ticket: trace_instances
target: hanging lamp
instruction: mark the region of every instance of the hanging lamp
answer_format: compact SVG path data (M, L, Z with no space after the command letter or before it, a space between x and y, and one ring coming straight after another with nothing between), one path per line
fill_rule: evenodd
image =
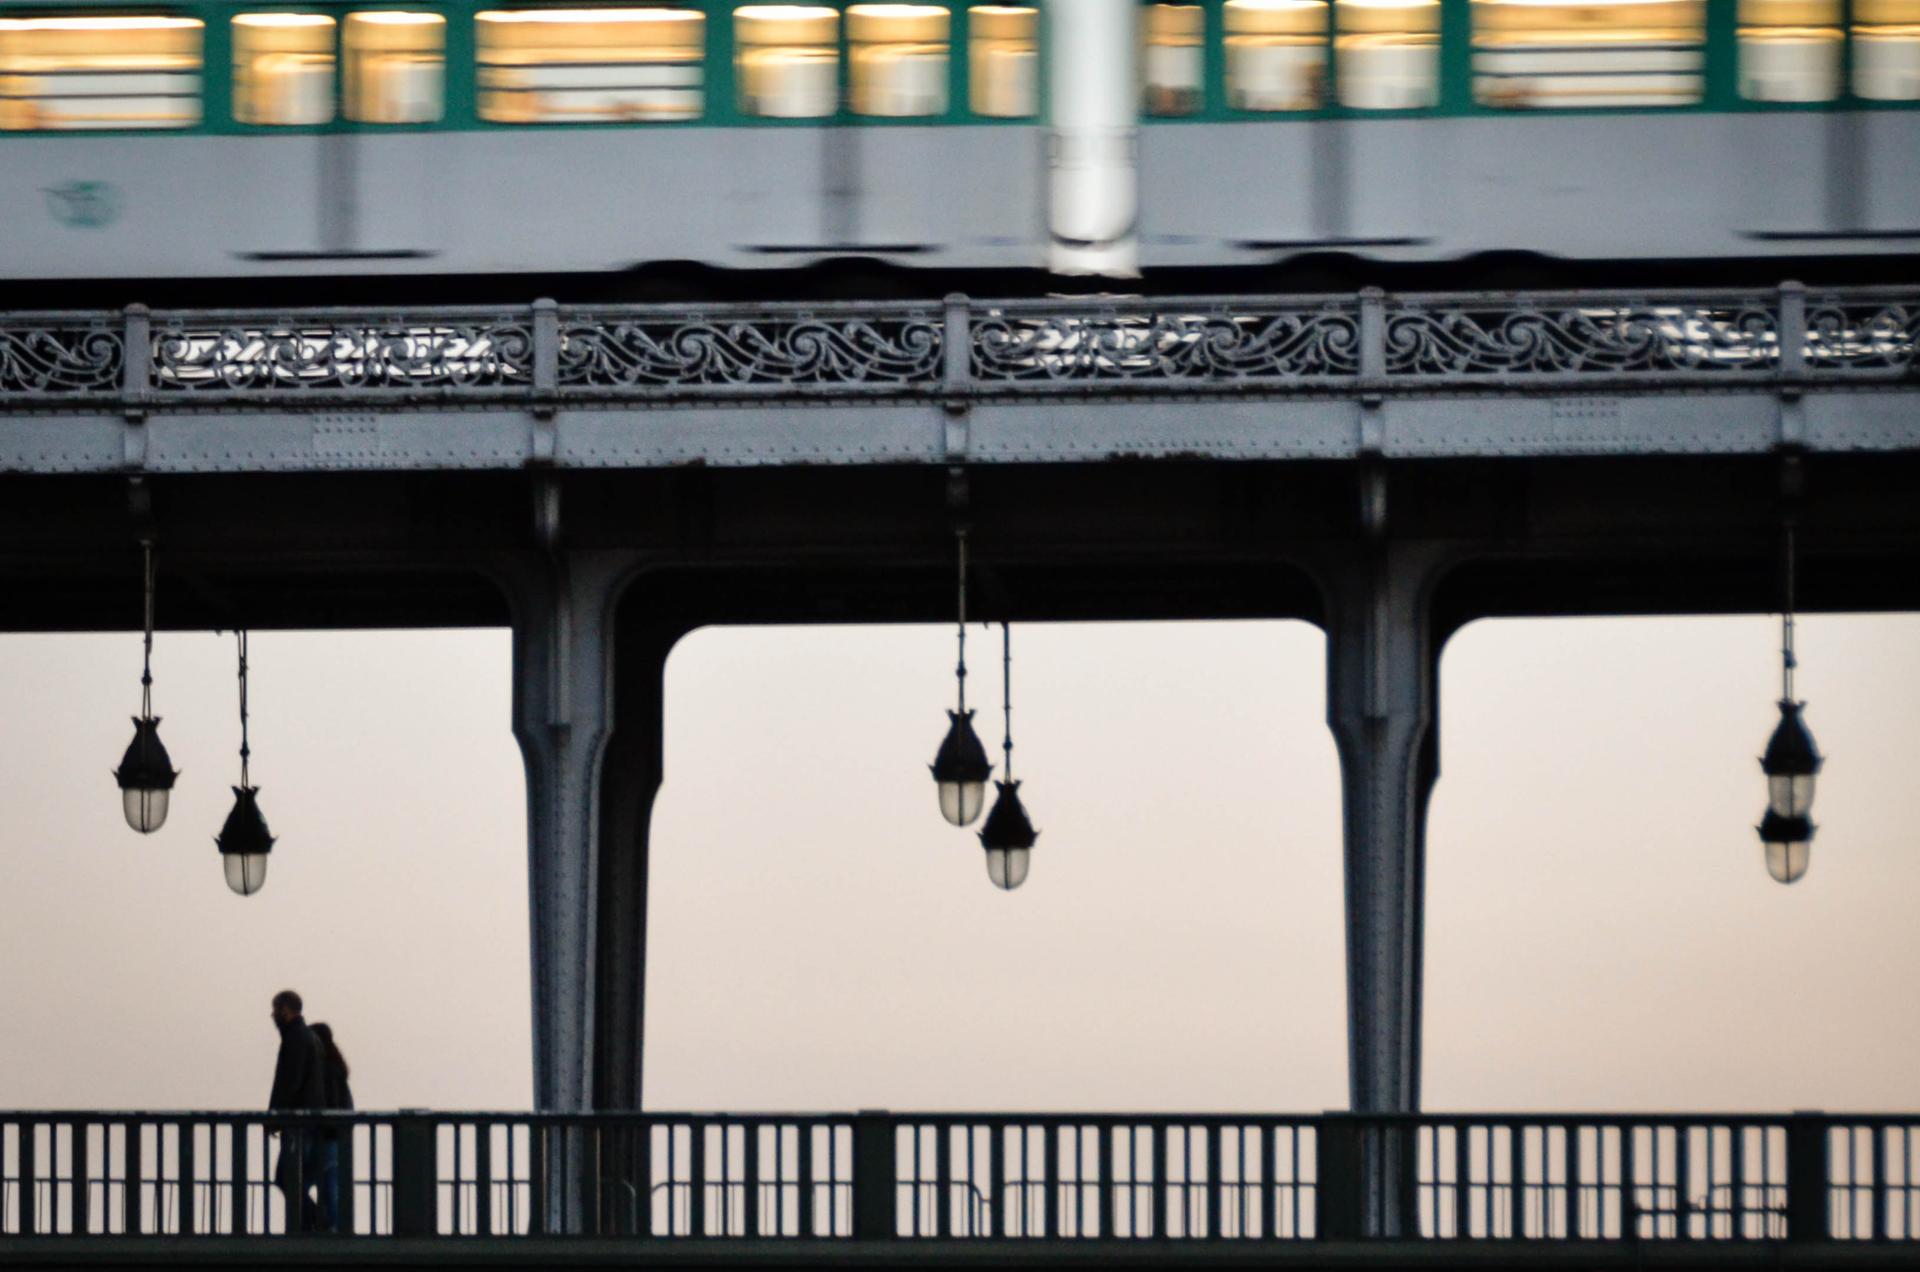
M158 734L159 719L153 715L151 662L155 606L155 574L152 540L143 540L143 666L141 680L141 714L133 720L135 733L114 776L122 793L124 817L131 829L148 835L160 829L167 819L171 791L178 775Z
M240 718L241 726L240 765L240 785L233 788L236 801L215 841L223 863L227 884L234 893L250 897L264 886L269 855L275 842L257 805L258 788L249 783L247 632L242 630L237 633Z
M1794 527L1790 518L1784 529L1782 557L1782 694L1778 704L1782 716L1760 761L1768 783L1768 808L1757 831L1764 845L1765 863L1772 878L1785 885L1803 877L1810 863L1811 842L1816 829L1809 817L1816 777L1824 762L1801 715L1804 704L1794 700L1795 646L1795 556Z
M966 661L965 657L967 582L966 530L956 530L958 566L957 626L956 709L948 712L950 726L930 767L937 786L940 811L947 822L961 828L978 819L984 803L985 784L993 770L972 723L974 713L965 706Z
M1031 851L1038 836L1019 797L1019 782L1013 778L1011 723L1011 673L1010 628L1003 622L1003 769L1005 780L996 782L997 798L978 836L985 851L989 879L999 888L1010 891L1022 885L1029 872Z

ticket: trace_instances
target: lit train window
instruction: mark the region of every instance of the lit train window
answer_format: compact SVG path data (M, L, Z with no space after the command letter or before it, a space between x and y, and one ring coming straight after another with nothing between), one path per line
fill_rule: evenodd
M969 106L973 114L990 117L1030 117L1038 112L1038 59L1037 40L1038 10L1032 7L989 5L969 8Z
M1554 3L1549 0L1473 0L1474 85L1477 99L1487 105L1517 108L1680 106L1700 101L1703 90L1704 3L1700 0L1603 0L1597 3Z
M1205 62L1205 10L1198 5L1158 3L1147 6L1146 13L1143 70L1145 89L1145 109L1149 114L1169 116L1192 114L1201 108Z
M197 19L150 15L38 17L0 20L0 130L159 129L189 127L200 121L203 24Z
M1828 101L1840 95L1843 36L1840 0L1738 0L1739 85L1741 96L1753 100L1795 102Z
M855 4L847 10L851 108L858 115L886 117L905 117L944 114L948 104L949 31L950 15L948 9L928 4Z
M345 60L344 95L346 117L355 121L390 124L435 122L441 117L443 104L445 21L441 15L414 11L387 10L354 12L347 15L343 43Z
M838 12L832 8L791 5L754 5L734 10L740 109L747 114L770 117L805 118L832 116L838 109Z
M478 109L482 119L499 122L665 121L698 118L703 110L704 14L698 10L666 8L488 10L477 13Z
M1854 0L1853 92L1859 97L1877 100L1920 100L1920 0Z
M1319 107L1324 101L1328 7L1324 0L1227 0L1224 13L1228 104L1235 109L1264 112L1309 110Z
M1432 106L1438 102L1439 0L1337 0L1337 93L1341 105L1359 109L1412 109Z
M242 14L233 18L233 106L235 119L246 124L284 126L325 124L333 119L336 22L332 17L320 14L275 12Z

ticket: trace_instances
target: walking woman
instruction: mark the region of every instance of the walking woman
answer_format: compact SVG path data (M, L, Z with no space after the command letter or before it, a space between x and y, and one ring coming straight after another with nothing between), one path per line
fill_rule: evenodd
M320 1042L324 1063L323 1070L325 1099L324 1108L330 1112L353 1111L354 1104L349 1081L350 1069L335 1040L330 1025L323 1022L312 1025L312 1032ZM320 1173L318 1193L323 1228L328 1231L338 1231L341 1136L336 1128L323 1132L325 1147ZM345 1141L351 1170L352 1137L350 1128Z

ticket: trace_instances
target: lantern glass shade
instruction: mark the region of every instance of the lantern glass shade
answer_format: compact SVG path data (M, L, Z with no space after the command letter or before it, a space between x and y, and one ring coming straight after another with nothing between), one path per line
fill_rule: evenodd
M968 825L978 818L984 805L985 783L993 771L984 748L972 725L973 711L949 712L950 726L930 767L937 784L940 810L946 821L957 827Z
M984 806L985 780L975 781L942 781L938 783L938 791L940 811L945 820L956 827L964 827L978 818Z
M986 853L987 872L994 885L1004 890L1012 890L1019 887L1026 880L1030 866L1030 849L1024 848L1007 849L989 848Z
M135 734L114 776L123 794L123 812L130 827L143 834L157 831L165 822L170 802L169 795L177 776L158 734L159 717L134 717Z
M137 832L147 834L159 830L167 818L170 800L170 789L123 788L123 811L128 825Z
M274 842L257 804L257 787L233 787L236 801L215 841L222 858L228 885L237 894L250 897L264 885L268 855L272 849Z
M1038 836L1019 797L1019 782L996 782L998 796L978 836L986 853L989 877L995 885L1006 891L1019 887L1027 877L1030 865L1030 852Z
M1773 775L1768 777L1769 810L1783 818L1806 817L1812 804L1816 779L1814 773Z
M1776 881L1783 884L1790 884L1800 879L1807 871L1810 860L1810 841L1792 842L1768 842L1765 846L1766 865L1770 875Z
M227 885L235 893L242 896L250 896L259 891L264 885L267 872L268 854L264 853L223 853L222 858Z

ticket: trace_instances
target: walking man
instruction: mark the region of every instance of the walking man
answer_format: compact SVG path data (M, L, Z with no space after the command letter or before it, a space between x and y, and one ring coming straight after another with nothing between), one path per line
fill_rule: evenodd
M305 1022L301 996L293 990L283 990L272 999L272 1017L281 1037L269 1106L275 1112L315 1112L326 1108L325 1056L322 1044ZM290 1129L281 1131L279 1153L274 1172L274 1183L285 1193L288 1230L314 1231L321 1215L309 1191L320 1182L326 1147L320 1134L311 1130Z

